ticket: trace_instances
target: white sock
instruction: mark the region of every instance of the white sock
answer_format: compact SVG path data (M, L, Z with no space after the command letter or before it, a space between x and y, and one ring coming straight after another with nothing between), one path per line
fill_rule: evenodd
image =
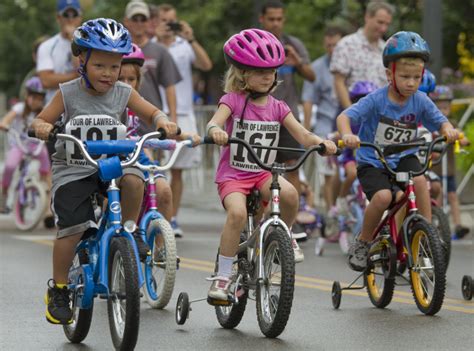
M220 276L229 278L232 274L232 269L234 258L232 257L228 257L221 255L219 255L218 260L218 267L219 267L217 276Z

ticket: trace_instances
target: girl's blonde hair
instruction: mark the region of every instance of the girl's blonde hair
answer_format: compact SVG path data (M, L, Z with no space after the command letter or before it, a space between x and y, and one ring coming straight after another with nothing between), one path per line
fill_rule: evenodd
M248 77L252 74L252 70L243 70L238 68L231 64L229 68L226 72L224 78L224 92L226 93L235 92L239 93L244 92L249 89L249 87L246 81ZM275 87L269 92L272 92L277 88ZM278 80L277 85L280 83Z

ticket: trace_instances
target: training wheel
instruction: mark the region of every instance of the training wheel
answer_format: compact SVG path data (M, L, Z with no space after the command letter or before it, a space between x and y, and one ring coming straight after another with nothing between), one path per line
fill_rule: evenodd
M340 305L341 302L342 292L340 284L338 281L334 281L332 288L332 295L331 293L333 307L336 309L338 309Z
M462 294L464 299L466 300L470 300L472 299L473 291L473 286L472 277L468 275L464 275L462 279Z
M175 316L176 322L178 325L182 325L185 323L189 313L189 307L190 307L188 294L185 292L181 292L179 295L175 311Z

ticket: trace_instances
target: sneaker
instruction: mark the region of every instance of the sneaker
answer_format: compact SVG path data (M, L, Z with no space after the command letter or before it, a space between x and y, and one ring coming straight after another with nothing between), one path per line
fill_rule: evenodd
M65 286L61 288L58 287L53 279L50 279L47 284L48 288L47 292L44 298L44 301L47 306L46 313L46 318L49 323L67 325L73 323L72 319L73 315L72 311L70 307L70 290Z
M176 217L173 217L170 222L172 228L174 233L175 237L181 238L183 236L183 232L181 228L180 227L177 222Z
M212 281L212 283L208 293L208 297L212 299L219 300L227 301L228 299L229 289L231 281L228 277L216 276L217 277L206 278L207 280Z
M363 271L367 268L367 263L368 251L369 247L368 243L360 240L355 240L351 245L348 252L348 263L351 269L358 271Z
M458 224L455 228L455 232L454 235L455 239L461 239L468 234L469 234L470 230L469 228L459 225Z
M141 234L139 230L137 229L133 234L137 247L140 259L141 262L145 262L147 257L151 255L151 250L149 246L143 239Z
M296 240L295 239L291 239L292 246L294 253L294 255L295 263L299 263L303 261L304 259L304 255L303 251L299 246Z
M307 240L307 234L303 226L297 223L294 223L291 230L292 236L292 238L297 240L300 241L300 240L303 241Z

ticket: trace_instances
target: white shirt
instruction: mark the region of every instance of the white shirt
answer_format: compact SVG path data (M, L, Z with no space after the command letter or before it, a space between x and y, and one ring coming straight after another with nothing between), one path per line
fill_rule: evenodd
M38 49L37 62L36 68L37 72L51 70L55 73L63 74L72 72L74 69L72 63L71 41L65 38L59 33L57 34L40 45ZM45 104L50 101L57 89L48 89L45 99Z
M192 65L196 57L192 47L183 37L176 36L175 40L168 49L177 67L182 78L175 86L177 102L177 114L187 115L193 112L193 93L192 70ZM162 97L164 111L169 112L165 96L165 90L160 86L160 90Z

